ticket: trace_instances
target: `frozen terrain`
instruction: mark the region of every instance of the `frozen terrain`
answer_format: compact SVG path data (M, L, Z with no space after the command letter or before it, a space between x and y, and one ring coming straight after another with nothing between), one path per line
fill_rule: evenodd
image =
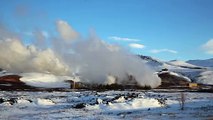
M172 92L144 91L132 91L106 91L102 92L90 91L79 91L57 92L35 92L0 91L0 119L20 120L55 119L69 120L70 119L83 120L87 119L92 120L97 120L102 119L106 120L117 119L125 119L129 120L134 119L154 119L152 120L161 119L173 119L184 120L182 119L192 120L213 119L213 93L182 92L185 98L184 110L180 110L180 102L181 92Z
M186 62L194 65L206 67L213 67L213 58L205 60L190 60Z
M182 76L182 78L187 78L188 80L186 81L189 81L204 84L208 84L213 85L213 65L212 67L213 62L212 59L202 60L195 60L185 61L175 60L167 62L163 61L147 56L140 56L146 63L148 65L157 72L161 71L163 69L167 69L168 72L176 74L178 77Z

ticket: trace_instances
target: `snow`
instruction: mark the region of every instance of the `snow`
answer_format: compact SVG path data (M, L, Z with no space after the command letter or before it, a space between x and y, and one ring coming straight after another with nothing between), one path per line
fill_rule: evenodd
M184 61L179 60L175 60L173 61L167 62L169 63L176 66L180 66L191 67L199 67L195 65L193 65Z
M109 112L117 110L135 110L148 108L152 108L161 107L159 103L156 99L150 98L145 98L147 99L143 98L144 99L140 98L142 99L135 99L132 101L124 102L126 101L115 103L109 103L109 105L104 105L106 106L101 105L97 105L96 108L101 109L106 112L106 111ZM90 109L89 105L87 108ZM92 107L93 109L93 106Z
M212 84L213 86L213 71L203 71L205 72L201 72L199 75L197 82L205 84Z
M157 92L151 91L108 91L102 92L90 91L68 92L42 92L10 91L0 91L0 98L4 99L6 102L0 103L0 119L22 119L26 120L35 119L71 119L78 120L87 119L92 120L101 119L105 120L112 119L127 119L125 120L134 119L163 119L167 120L174 119L178 120L187 119L192 120L207 119L211 119L213 116L213 93L183 92L168 92L170 91L165 92L155 91ZM183 93L185 97L185 103L184 110L180 110L180 106L179 104L181 93ZM6 101L11 99L11 98L15 98L17 102L13 104L13 105ZM78 104L82 103L86 106L82 108L73 108ZM112 99L117 97L119 99ZM108 103L105 101L109 101Z
M47 88L70 88L70 83L66 82L69 80L77 81L79 80L72 77L66 76L56 76L52 74L38 73L23 73L19 75L23 77L19 80L27 84L28 85L36 87Z
M159 73L167 73L174 76L184 79L186 81L191 82L191 79L187 77L177 73L173 72L166 71L163 71Z
M193 82L204 84L213 84L213 71L208 69L190 69L187 68L183 69L170 69L170 71L173 71L171 72L176 73L186 78L187 79L191 79L192 83Z
M186 80L186 81L199 83L204 84L213 84L213 64L212 59L202 60L196 60L184 61L176 60L167 62L159 61L155 59L155 63L162 63L160 64L150 64L146 63L149 65L157 72L161 71L163 69L168 69L168 71L163 71L165 72L169 72L169 73L178 77L180 77ZM150 61L152 60L148 60L148 62Z
M186 62L188 63L199 66L208 67L213 67L213 58L209 59L203 60L190 60Z
M124 102L125 100L124 96L122 96L116 100L114 101L117 102Z
M0 77L3 76L10 75L14 75L14 73L7 72L6 70L2 70L1 72L0 70Z
M187 81L191 82L191 79L187 77L174 72L169 72L169 74L182 78Z
M45 106L54 105L55 103L49 99L44 99L38 98L36 102L38 104L36 105L41 105Z

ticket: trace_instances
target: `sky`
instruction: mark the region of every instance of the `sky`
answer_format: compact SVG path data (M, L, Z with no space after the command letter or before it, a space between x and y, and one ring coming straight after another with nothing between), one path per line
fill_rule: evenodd
M19 34L24 39L26 44L30 44L31 35L33 31L40 30L46 36L57 34L55 25L57 20L62 20L68 23L78 32L84 37L86 38L91 32L96 34L99 38L108 43L118 45L135 54L139 54L146 55L163 60L179 60L202 59L213 58L213 0L0 0L0 23L2 24L12 31Z

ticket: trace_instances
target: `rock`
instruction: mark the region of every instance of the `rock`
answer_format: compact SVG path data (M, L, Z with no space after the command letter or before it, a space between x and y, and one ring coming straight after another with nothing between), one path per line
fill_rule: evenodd
M79 103L74 106L73 107L73 108L80 109L86 107L84 103Z
M17 98L11 98L8 100L6 101L8 102L12 105L16 103L17 103Z
M5 99L1 98L0 99L0 104L4 103L5 101Z

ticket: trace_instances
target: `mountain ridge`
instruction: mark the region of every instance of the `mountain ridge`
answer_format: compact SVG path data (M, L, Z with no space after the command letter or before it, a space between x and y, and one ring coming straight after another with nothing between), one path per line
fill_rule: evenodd
M209 58L211 59L197 60L191 60L185 61L188 63L199 66L208 67L213 67L213 58Z

